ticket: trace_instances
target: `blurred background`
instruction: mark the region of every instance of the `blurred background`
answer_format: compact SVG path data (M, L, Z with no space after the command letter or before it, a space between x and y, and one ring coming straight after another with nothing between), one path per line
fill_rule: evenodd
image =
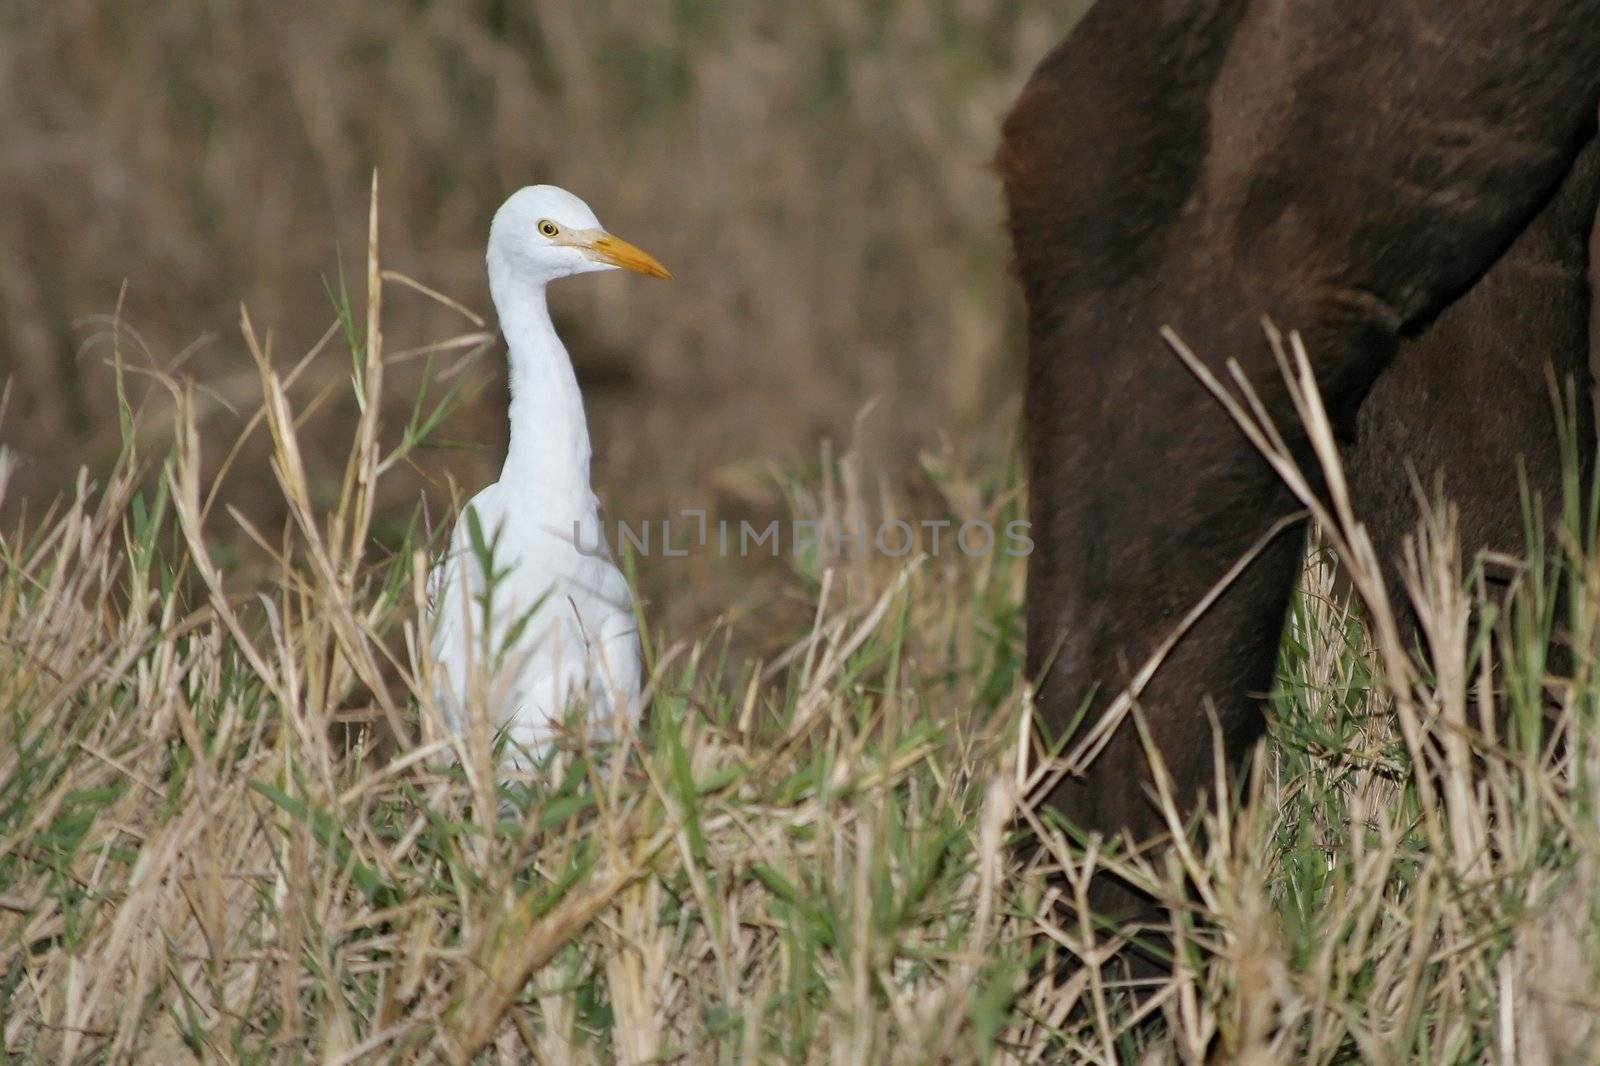
M122 355L129 364L181 369L200 386L208 459L219 462L259 400L259 383L237 331L242 301L282 367L291 366L332 324L341 261L360 311L370 174L380 173L383 264L450 295L494 323L482 266L488 222L499 202L524 183L559 183L587 199L610 229L657 254L677 275L670 285L610 274L555 286L556 318L584 382L595 448L594 482L612 517L635 522L695 506L737 520L785 513L771 471L815 467L825 443L859 450L872 477L916 493L928 470L1014 449L1022 338L991 160L1001 119L1029 71L1086 8L1085 0L634 0L187 1L53 0L0 5L0 376L11 383L0 438L16 462L5 504L8 523L25 498L36 512L72 484L80 465L101 469L119 449L108 319L121 301ZM378 535L393 537L426 492L432 512L496 477L505 439L505 370L498 345L465 366L445 352L432 369L462 382L464 401L437 435L461 446L426 451L391 484ZM690 626L727 608L762 609L763 586L704 559L641 575L659 622ZM349 434L348 354L336 345L313 361L296 395L328 394L321 416L307 427L308 464L336 494ZM472 324L437 303L389 285L384 333L391 352L461 333ZM276 496L260 447L242 455L227 498L267 522ZM391 432L403 426L426 361L396 363L388 380ZM134 396L159 412L162 390L141 384ZM158 461L163 420L146 420Z

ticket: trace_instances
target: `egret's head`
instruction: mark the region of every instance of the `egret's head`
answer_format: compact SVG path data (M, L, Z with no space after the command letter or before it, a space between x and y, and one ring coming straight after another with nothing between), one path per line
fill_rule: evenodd
M487 254L491 265L498 263L516 275L538 283L574 274L622 268L655 277L670 278L670 272L648 253L606 232L592 211L581 199L562 189L548 185L526 186L512 195L495 214L491 227Z

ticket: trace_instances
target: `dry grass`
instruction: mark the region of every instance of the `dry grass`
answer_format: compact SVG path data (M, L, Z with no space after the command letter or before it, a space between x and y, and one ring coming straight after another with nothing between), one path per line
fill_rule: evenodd
M431 531L411 504L485 481L504 433L497 351L469 317L405 284L408 275L482 310L481 233L505 192L532 179L565 183L675 268L675 287L570 286L558 310L592 398L599 484L625 520L684 504L755 519L930 511L1003 523L1020 505L1005 447L1015 351L989 158L997 119L1028 69L1081 8L1052 0L646 6L590 0L512 4L174 3L147 11L68 0L0 10L1 345L10 385L0 436L0 986L0 1050L22 1061L530 1060L543 1062L1596 1061L1600 882L1599 579L1593 515L1568 514L1560 559L1532 559L1509 607L1487 606L1445 509L1421 528L1409 591L1424 607L1427 665L1404 644L1355 515L1307 494L1321 532L1291 619L1273 725L1244 797L1211 813L1206 841L1150 858L1074 847L1029 796L1062 769L1027 743L1017 559L808 556L758 574L710 556L636 563L649 602L653 696L646 724L601 746L574 735L543 775L498 789L482 772L442 767L416 610ZM1130 999L1113 951L1057 904L1108 866L1166 898L1176 972ZM384 256L360 257L372 166L385 173ZM859 444L797 478L770 474L826 434ZM1305 483L1244 399L1235 409L1292 484ZM1550 678L1544 655L1553 631L1574 649L1572 677ZM1329 555L1338 556L1365 606L1335 596ZM870 395L893 396L867 434L851 424ZM1010 845L1021 831L1047 845L1031 868ZM941 435L1002 444L918 451ZM910 502L875 485L916 479ZM1539 724L1553 707L1564 746Z
M1335 598L1325 554L1314 556L1293 616L1274 726L1242 802L1212 811L1206 840L1142 859L1098 843L1076 849L1028 797L1055 767L1031 748L1019 658L1020 562L1006 557L804 559L791 582L815 612L785 657L765 664L728 656L725 631L690 643L653 634L651 711L640 731L591 745L580 728L541 775L505 786L426 757L440 748L417 614L427 534L414 526L394 550L376 551L370 529L385 483L426 440L432 402L423 402L391 443L378 430L398 343L382 307L405 290L372 243L361 309L342 301L332 340L281 370L247 315L240 335L265 403L245 424L272 456L266 465L206 450L197 391L169 378L170 404L122 419L123 454L110 476L0 538L0 981L4 1051L25 1061L448 1060L567 1062L1095 1062L1590 1061L1596 1052L1597 696L1591 669L1600 613L1594 546L1574 512L1560 565L1534 559L1510 608L1474 616L1475 572L1461 567L1447 511L1423 527L1413 572L1434 666L1421 670L1400 643L1359 525L1338 500L1305 499L1367 604L1360 613ZM1113 952L1058 904L1109 866L1168 899L1175 974L1128 997ZM806 516L869 508L858 455L789 493ZM945 473L949 508L1003 523L1019 506L1009 472L975 480ZM287 519L269 528L226 508L214 472L276 494ZM1548 686L1544 660L1558 579L1573 591L1560 628L1576 650L1575 677ZM229 583L216 549L243 534L274 562L257 584ZM1234 408L1294 486L1304 484L1245 400ZM344 441L340 462L318 469L301 443L320 434ZM1028 869L1009 845L1019 824L1046 845ZM315 383L335 378L362 419L344 419ZM1553 753L1536 723L1553 702L1567 743ZM403 742L369 745L348 719L379 723ZM1325 446L1314 390L1300 378L1303 416Z

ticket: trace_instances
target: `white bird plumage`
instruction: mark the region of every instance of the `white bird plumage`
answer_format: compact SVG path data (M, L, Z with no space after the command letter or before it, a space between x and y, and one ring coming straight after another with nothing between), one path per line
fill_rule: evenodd
M432 576L431 610L438 699L450 729L461 735L472 714L487 714L490 728L510 731L509 761L518 767L542 754L575 699L596 723L638 713L641 654L629 586L604 547L598 504L590 485L591 450L582 398L570 358L554 328L545 296L548 282L574 274L622 268L658 277L671 276L652 256L606 232L585 202L560 188L540 185L523 188L509 198L492 220L487 252L489 286L508 348L510 441L500 479L470 499ZM486 547L494 577L484 573Z

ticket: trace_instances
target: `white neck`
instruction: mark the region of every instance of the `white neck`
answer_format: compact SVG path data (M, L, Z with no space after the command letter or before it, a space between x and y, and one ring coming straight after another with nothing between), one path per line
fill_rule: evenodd
M501 488L525 497L529 506L538 508L538 522L547 528L571 531L571 521L589 516L593 509L590 479L591 448L579 386L569 356L555 330L548 311L545 285L516 278L508 265L492 254L487 262L491 293L508 347L510 397L509 412L509 445L500 480Z

